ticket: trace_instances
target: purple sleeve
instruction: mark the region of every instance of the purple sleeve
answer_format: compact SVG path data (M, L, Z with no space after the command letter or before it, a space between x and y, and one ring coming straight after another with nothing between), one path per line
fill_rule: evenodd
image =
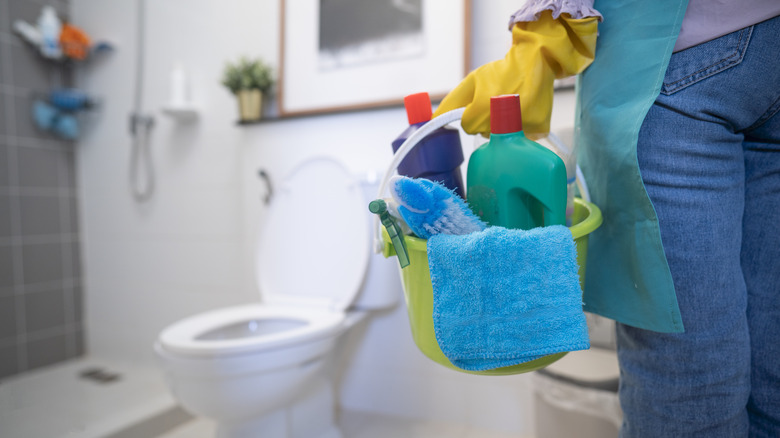
M600 13L593 8L593 0L528 0L523 6L511 16L509 24L510 31L515 23L535 21L539 19L543 11L548 10L552 11L553 18L558 18L560 14L565 13L576 19L592 17L599 17L600 22L603 18Z

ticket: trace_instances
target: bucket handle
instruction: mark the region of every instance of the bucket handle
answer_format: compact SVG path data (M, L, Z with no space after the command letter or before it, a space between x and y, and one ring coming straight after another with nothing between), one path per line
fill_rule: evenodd
M576 183L582 199L587 202L591 202L589 190L580 166L576 163L575 169ZM561 141L559 137L552 132L549 132L545 138L560 152L559 156L564 155L568 155L572 153L571 148Z
M446 112L432 119L426 123L406 139L398 149L394 155L384 175L377 194L376 198L379 199L383 198L390 180L395 175L397 168L403 160L416 145L424 138L436 130L448 124L461 119L466 108L457 108L457 109ZM590 195L583 174L578 164L576 167L576 180L580 193L584 200L590 202ZM373 220L375 221L374 244L374 251L379 254L382 250L384 245L381 238L381 222L378 216ZM568 150L564 143L554 134L550 132L547 137L555 147L561 150Z

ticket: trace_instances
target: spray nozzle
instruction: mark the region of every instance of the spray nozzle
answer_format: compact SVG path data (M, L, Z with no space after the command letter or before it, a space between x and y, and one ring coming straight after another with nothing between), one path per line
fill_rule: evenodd
M402 269L410 264L405 241L400 227L392 218L388 211L386 202L381 199L377 199L369 203L369 211L374 214L378 215L389 236L396 253L400 266Z

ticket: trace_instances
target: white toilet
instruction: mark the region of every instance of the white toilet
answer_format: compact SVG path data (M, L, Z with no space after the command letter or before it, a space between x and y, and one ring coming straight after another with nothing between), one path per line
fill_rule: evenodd
M210 311L181 320L163 330L154 346L173 394L184 408L196 415L217 421L219 437L340 438L341 434L335 424L335 394L328 364L338 338L371 310L392 307L402 294L394 261L372 253L370 246L370 215L366 207L376 192L377 184L356 178L341 164L331 158L315 158L302 163L279 184L267 211L267 217L258 236L256 265L257 283L262 300L256 303Z

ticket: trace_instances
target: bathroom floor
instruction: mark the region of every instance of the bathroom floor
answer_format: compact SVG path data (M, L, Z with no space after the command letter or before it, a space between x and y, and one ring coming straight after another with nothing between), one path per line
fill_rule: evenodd
M165 424L180 424L190 418L179 409L167 391L159 372L152 367L113 363L109 361L88 357L83 357L39 369L0 381L0 436L17 438L50 437L89 438L108 437L139 423L145 423L165 430Z
M478 429L443 422L420 420L413 420L363 412L347 411L341 413L339 423L345 438L499 438L528 438L501 432ZM180 426L157 438L210 438L214 436L215 428L214 424L208 420L196 419Z
M83 357L6 379L0 381L0 436L18 438L58 437L63 438L213 438L215 431L214 422L203 419L194 418L179 408L169 394L158 369L154 367L111 362L92 357ZM502 432L477 429L449 422L409 419L364 412L346 411L339 416L339 424L345 438L530 438Z

